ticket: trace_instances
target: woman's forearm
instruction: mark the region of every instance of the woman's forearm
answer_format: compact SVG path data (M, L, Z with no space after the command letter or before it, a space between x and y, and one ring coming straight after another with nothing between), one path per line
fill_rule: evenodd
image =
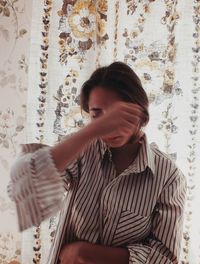
M72 135L71 137L62 139L62 141L58 143L54 146L52 147L51 152L56 168L61 172L66 168L68 164L78 156L91 142L91 141L95 139L95 134L92 125L88 125Z
M129 262L129 253L128 249L124 248L116 247L107 247L99 245L88 243L87 244L84 251L84 263L91 264L112 264L110 263L119 264L128 264Z

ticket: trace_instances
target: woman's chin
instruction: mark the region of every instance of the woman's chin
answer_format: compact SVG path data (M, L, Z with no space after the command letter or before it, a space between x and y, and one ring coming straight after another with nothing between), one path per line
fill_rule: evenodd
M125 145L126 143L124 139L118 137L119 138L108 139L104 139L103 141L109 146L107 147L116 148L121 147Z

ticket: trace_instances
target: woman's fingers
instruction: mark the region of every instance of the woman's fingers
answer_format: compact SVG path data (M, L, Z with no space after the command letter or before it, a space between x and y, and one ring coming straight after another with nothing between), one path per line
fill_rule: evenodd
M132 115L125 113L124 116L125 121L130 123L131 124L137 125L138 124L141 122L141 117L136 115Z
M95 133L96 137L99 137L110 136L117 132L117 134L120 133L121 129L123 128L127 128L134 134L136 129L137 131L139 125L140 127L144 118L144 113L141 107L138 105L131 103L123 102L119 101L121 102L117 102L108 109L109 110L105 112L105 114L93 121Z
M146 113L145 113L143 108L141 106L134 104L130 103L126 103L122 106L121 106L123 110L123 114L125 118L126 117L130 116L130 120L129 118L130 122L133 117L137 117L141 119L139 120L144 120L146 117Z

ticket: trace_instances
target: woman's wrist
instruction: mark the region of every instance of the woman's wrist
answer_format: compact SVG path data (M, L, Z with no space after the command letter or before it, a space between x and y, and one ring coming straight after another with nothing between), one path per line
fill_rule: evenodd
M86 138L90 140L94 140L97 139L98 135L97 137L97 131L96 127L94 123L91 123L89 124L81 130L83 134L84 133L86 137Z

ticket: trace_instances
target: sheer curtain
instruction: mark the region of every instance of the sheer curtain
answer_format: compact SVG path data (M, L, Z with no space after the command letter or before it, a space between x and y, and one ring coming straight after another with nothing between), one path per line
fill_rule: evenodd
M116 60L124 61L134 69L141 79L150 100L150 111L151 119L146 131L150 142L155 141L161 149L170 155L177 163L188 179L188 189L185 213L184 231L180 263L200 264L200 225L198 224L200 203L200 152L199 107L200 85L199 77L200 61L200 2L196 0L186 1L133 0L109 1L73 0L58 1L47 0L43 1L35 0L32 7L31 41L30 54L28 95L27 106L27 142L37 142L53 144L63 135L81 128L87 120L87 116L82 116L79 107L79 93L81 85L97 66L106 65ZM22 256L22 263L32 263L33 259L39 263L44 263L47 257L49 248L54 235L58 217L56 216L48 220L36 229L29 229L23 233Z

